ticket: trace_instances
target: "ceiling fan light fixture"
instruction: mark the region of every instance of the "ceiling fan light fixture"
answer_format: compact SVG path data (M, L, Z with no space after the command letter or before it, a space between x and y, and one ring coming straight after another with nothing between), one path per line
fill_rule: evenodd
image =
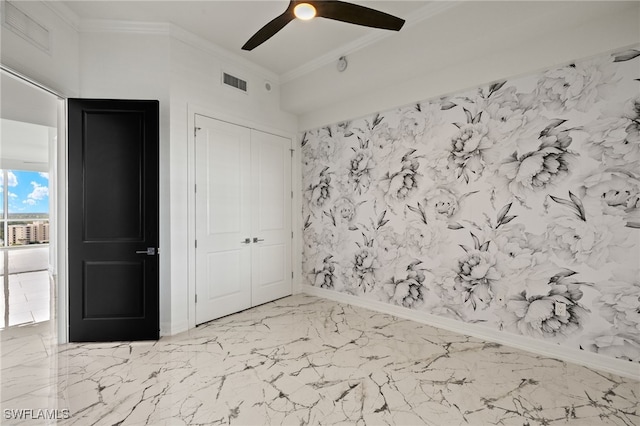
M316 15L316 10L314 6L308 3L301 3L296 5L294 9L294 14L298 19L303 20L309 20L313 19Z

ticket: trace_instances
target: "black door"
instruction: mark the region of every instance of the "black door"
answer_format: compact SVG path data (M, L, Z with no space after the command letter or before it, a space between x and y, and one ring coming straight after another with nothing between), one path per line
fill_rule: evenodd
M92 341L152 340L159 338L159 270L158 253L159 101L76 99L68 99L68 161L69 319L69 338L71 342Z

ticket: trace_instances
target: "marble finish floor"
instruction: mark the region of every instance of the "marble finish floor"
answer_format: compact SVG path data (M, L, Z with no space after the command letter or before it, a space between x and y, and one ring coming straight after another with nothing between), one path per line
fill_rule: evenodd
M4 424L123 425L238 425L303 424L486 425L640 425L640 382L430 327L425 325L307 295L296 295L212 322L185 333L151 342L55 345L45 324L27 334L11 329L2 331L1 398ZM19 421L7 418L5 409L57 409L58 420Z
M6 290L8 291L8 299L5 295L5 292L0 292L0 328L4 328L10 326L22 325L47 321L50 319L50 287L49 272L46 270L12 274L0 276L1 281L7 280ZM7 316L5 314L8 309Z

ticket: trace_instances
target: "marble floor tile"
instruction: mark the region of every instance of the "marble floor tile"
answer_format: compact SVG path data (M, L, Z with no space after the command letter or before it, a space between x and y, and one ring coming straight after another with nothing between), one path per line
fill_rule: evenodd
M640 382L495 344L379 313L310 296L296 295L214 321L176 336L164 337L156 342L126 342L59 345L50 357L44 347L51 344L43 327L32 338L2 334L2 408L42 408L67 410L71 418L50 421L46 424L77 425L209 425L329 424L458 425L640 425ZM5 419L2 424L22 424Z
M5 296L4 292L0 292L0 328L36 323L49 320L51 318L50 314L51 292L49 272L45 270L41 271L11 274L7 277L9 283L8 288L9 292L8 303L5 304ZM6 305L8 305L8 318L5 318ZM4 319L8 320L6 325Z

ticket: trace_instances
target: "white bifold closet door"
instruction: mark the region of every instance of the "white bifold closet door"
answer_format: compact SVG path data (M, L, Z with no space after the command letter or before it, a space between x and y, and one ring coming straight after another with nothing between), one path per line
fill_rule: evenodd
M203 116L196 115L196 122L196 325L292 294L291 241L291 140L286 138Z

